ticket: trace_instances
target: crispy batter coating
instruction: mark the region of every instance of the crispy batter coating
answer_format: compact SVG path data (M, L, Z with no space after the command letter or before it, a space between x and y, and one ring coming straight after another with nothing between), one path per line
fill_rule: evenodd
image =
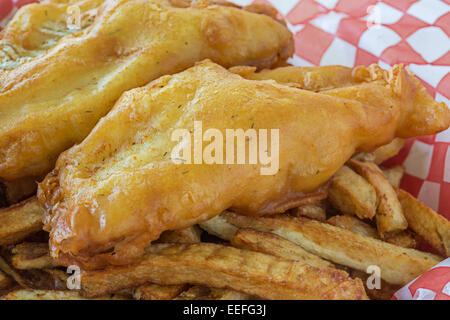
M205 61L179 74L163 77L144 87L132 90L124 94L109 114L103 118L85 140L62 154L58 160L55 170L40 184L39 198L46 208L45 229L51 232L51 254L63 264L78 263L89 270L107 264L125 264L142 255L143 249L164 231L184 228L206 220L229 208L247 215L258 215L278 213L299 205L312 192L327 181L356 151L373 149L391 141L414 105L414 82L408 82L411 86L388 104L371 99L374 105L363 104L359 101L338 98L339 91L332 95L310 92L269 81L246 80L209 61ZM178 144L170 138L173 130L179 128L193 130L195 120L202 121L204 130L214 128L222 132L231 128L279 129L279 171L273 175L261 175L259 169L265 165L177 164L170 159L171 150ZM383 85L394 90L398 79L394 78ZM441 108L438 103L421 108ZM397 77L410 77L400 70Z
M206 1L195 1L187 7L178 1L156 0L81 0L77 1L49 1L24 7L0 35L0 178L11 180L48 173L52 168L60 152L83 140L101 117L105 115L124 91L141 86L163 75L178 72L205 58L209 58L226 67L244 64L267 68L287 58L293 53L293 37L285 26L267 15L254 13L234 7L217 5ZM80 30L69 29L66 24L68 5L79 5L81 11Z

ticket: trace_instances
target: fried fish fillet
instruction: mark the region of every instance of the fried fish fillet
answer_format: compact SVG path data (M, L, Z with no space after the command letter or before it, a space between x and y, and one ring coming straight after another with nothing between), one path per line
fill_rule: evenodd
M124 91L141 86L163 75L178 72L192 66L195 62L208 58L227 67L244 64L253 65L263 68L272 66L288 58L293 52L293 36L283 24L266 15L255 13L230 6L218 5L208 1L142 0L87 0L71 1L51 0L24 7L0 35L0 178L12 181L20 178L45 174L51 170L60 152L83 140L101 117L105 115ZM80 8L79 30L70 29L65 23L69 6L75 5ZM75 21L78 13L74 9Z
M421 113L443 114L447 120L444 127L443 119L423 118L433 134L438 125L445 129L450 124L447 106L435 102L425 105L416 106L416 94L422 94L421 88L405 70L396 67L393 78L384 81L383 87L393 92L379 101L373 97L369 98L371 104L339 97L339 88L332 94L315 93L269 81L247 80L209 61L205 61L181 73L162 77L146 86L125 92L110 113L102 119L84 141L63 153L58 159L55 169L40 185L38 196L47 211L44 223L50 234L51 255L64 265L75 263L88 270L108 264L126 264L142 254L144 249L165 230L184 228L206 220L228 208L246 215L258 215L278 213L299 205L307 195L322 185L357 151L370 151L392 140L399 133L424 134L423 126L409 128L410 120L419 107L428 110ZM171 160L171 152L179 143L171 137L175 129L193 130L195 121L202 121L203 130L213 128L225 134L226 129L279 129L279 169L274 175L261 175L260 170L266 164L199 164L177 163ZM371 80L360 85L363 91L374 87L375 94L380 83ZM271 143L263 153L275 154ZM403 85L402 90L398 90L399 80ZM353 87L344 87L345 93Z
M386 108L398 104L405 104L396 135L402 138L434 134L447 129L450 119L448 108L443 102L437 103L427 92L425 88L413 74L400 64L389 70L384 70L375 64L368 67L360 66L352 69L344 66L298 67L291 66L273 69L263 70L256 73L256 68L245 66L232 67L230 71L250 80L275 80L276 82L299 88L314 91L333 96L359 101L364 104ZM396 142L401 144L402 140Z

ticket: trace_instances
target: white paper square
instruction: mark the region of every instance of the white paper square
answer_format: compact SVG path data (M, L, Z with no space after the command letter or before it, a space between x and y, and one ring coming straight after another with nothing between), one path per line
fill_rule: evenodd
M450 50L450 40L446 33L442 29L438 27L431 26L431 27L422 28L418 30L408 37L406 40L416 52L417 52L429 63L430 63L440 58Z
M297 5L298 1L292 0L272 0L271 3L282 15L286 15Z
M450 66L436 65L426 65L410 64L409 67L414 74L431 85L431 86L436 87L445 75L450 72Z
M356 47L349 43L339 38L335 38L332 43L327 50L323 55L321 60L320 65L343 65L349 67L353 67L355 62L356 52Z
M379 26L370 28L365 31L360 38L359 43L359 47L378 57L381 55L384 50L391 46L395 45L401 41L401 37L395 32L387 27L383 26Z
M417 140L414 141L411 149L404 163L405 172L411 175L422 179L426 179L428 175L432 157L433 151L434 146Z
M435 182L425 181L422 186L418 195L418 200L419 200L427 205L434 210L437 211L439 206L440 184Z
M449 12L449 6L445 3L441 1L437 0L422 0L413 4L407 11L407 13L417 18L430 24L432 24L440 17L448 12Z

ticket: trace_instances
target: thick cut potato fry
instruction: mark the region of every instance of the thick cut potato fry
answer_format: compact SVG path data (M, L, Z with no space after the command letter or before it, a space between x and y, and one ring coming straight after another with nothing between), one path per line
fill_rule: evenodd
M4 273L5 272L0 271L0 290L3 290L9 287L13 284L13 280Z
M202 230L196 225L183 229L167 231L163 232L160 237L158 241L164 243L183 243L187 244L192 243L197 243L201 242L201 236Z
M283 259L257 252L237 249L232 247L208 243L200 243L188 245L184 244L168 245L164 244L151 246L145 256L137 263L133 265L109 267L103 270L83 272L81 280L82 292L89 297L98 296L117 291L123 288L137 286L147 282L169 285L188 283L219 288L227 288L253 295L266 299L365 299L366 295L361 281L350 279L346 273L338 270L334 271L312 267L295 261Z
M244 229L239 230L230 241L233 246L242 249L257 251L286 259L294 260L319 268L334 268L333 264L315 255L308 252L301 247L292 242L272 233L257 231L253 229Z
M398 195L405 216L411 229L419 235L443 255L446 257L450 257L450 222L445 218L426 206L406 191L399 189L397 189Z
M382 170L384 174L392 186L399 189L405 170L403 166L395 166L390 168L384 169Z
M356 233L365 236L371 237L376 239L380 239L380 238L376 229L368 224L354 217L345 215L336 215L327 220L327 223ZM408 230L407 230L388 236L384 240L392 244L403 247L408 248L416 248L416 242L414 238Z
M286 215L281 215L274 217L247 217L228 212L221 215L230 223L238 227L256 229L261 231L272 232L299 245L310 252L335 263L350 267L365 272L368 266L375 265L380 267L382 271L381 278L393 284L405 285L416 277L441 261L441 257L412 249L399 247L379 240L364 236L321 222L304 218L297 218Z
M36 181L42 178L28 177L24 178L12 181L8 181L0 179L0 207L5 206L12 205L29 197L35 193L37 189L37 185Z
M0 297L0 300L91 300L82 296L78 291L48 290L19 289L10 292L2 297ZM99 297L93 300L124 300L125 298L119 295L114 295L110 296Z
M137 300L172 300L188 288L188 285L161 285L151 283L145 284L138 287L133 293L133 298Z
M199 224L201 228L210 234L220 238L224 240L230 240L239 229L228 223L225 219L220 216L217 216L213 218Z
M411 231L412 230L407 230L391 235L389 235L384 239L385 241L395 245L407 248L416 248L417 246L417 242L415 237Z
M175 300L247 300L252 297L247 294L236 291L228 289L224 289L212 288L200 286L193 286L180 294Z
M304 216L313 219L321 221L325 221L326 219L326 211L324 207L318 204L311 204L299 207L298 207L291 210L291 214L295 215L296 216Z
M19 290L15 290L0 298L2 300L87 300L83 297L76 291L67 291L45 290L39 290L21 289Z
M23 242L12 249L11 263L15 268L24 270L27 269L44 269L57 267L58 265L50 256L49 252L48 243Z
M5 273L21 286L25 288L35 289L52 290L59 290L66 289L66 278L63 271L55 269L46 269L42 270L38 269L26 270L21 270L15 269L10 265L11 264L0 256L0 270Z
M394 188L389 182L376 164L368 162L363 162L354 160L350 160L349 163L355 170L371 183L375 190L379 201L376 219L378 233L382 239L386 233L392 233L404 230L409 226L403 214L403 211Z
M344 215L337 215L327 219L327 223L353 232L361 235L378 239L379 237L376 229L368 224L352 216Z
M13 244L22 240L28 236L41 230L42 228L42 219L44 214L44 210L35 197L33 197L10 207L0 210L0 245L8 245Z
M344 166L336 172L334 176L328 192L328 198L332 205L343 213L355 215L362 219L368 218L369 220L376 214L377 200L375 189L362 177L347 166Z

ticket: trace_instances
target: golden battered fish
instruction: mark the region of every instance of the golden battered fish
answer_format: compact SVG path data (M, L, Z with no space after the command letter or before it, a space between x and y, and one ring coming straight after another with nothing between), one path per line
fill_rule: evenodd
M369 151L389 142L400 132L404 137L427 133L423 128L428 127L430 134L449 127L449 111L445 105L434 102L424 105L416 105L418 95L423 95L422 88L409 73L400 67L395 67L390 78L377 78L376 73L359 68L357 74L367 72L374 80L352 79L364 90L383 87L391 93L387 97L368 97L372 104L338 97L340 88L330 94L316 93L280 84L272 80L267 81L247 80L209 61L205 61L181 73L162 77L145 86L124 93L109 114L101 120L84 141L61 154L54 170L40 185L38 196L47 211L44 223L46 230L50 231L50 247L52 256L65 265L76 263L86 269L93 269L108 264L128 264L142 254L144 249L164 231L184 228L206 220L229 208L242 214L255 215L278 213L299 205L309 193L314 193L321 186L357 151ZM216 129L225 136L226 129L279 129L278 170L271 175L262 175L261 170L268 163L244 164L189 164L173 157L173 152L180 144L172 135L176 129L185 129L195 134L195 121L201 121L203 130ZM419 114L440 114L443 119L423 118L425 125L409 127L410 122L415 122L417 109L427 109ZM276 155L276 146L272 141L258 152L260 160L266 155ZM345 96L351 86L341 88ZM215 150L215 155L220 154L221 146ZM210 146L205 143L203 152ZM228 152L223 144L223 154Z
M94 0L64 1L50 0L42 3L23 7L0 35L0 127L0 178L11 181L21 178L46 174L52 169L60 152L83 140L101 117L105 115L124 91L141 86L163 75L175 73L190 67L196 62L208 58L227 67L244 64L267 68L288 58L293 52L293 36L283 24L269 16L206 1L146 0ZM72 29L72 21L80 30ZM68 18L71 24L64 24Z

